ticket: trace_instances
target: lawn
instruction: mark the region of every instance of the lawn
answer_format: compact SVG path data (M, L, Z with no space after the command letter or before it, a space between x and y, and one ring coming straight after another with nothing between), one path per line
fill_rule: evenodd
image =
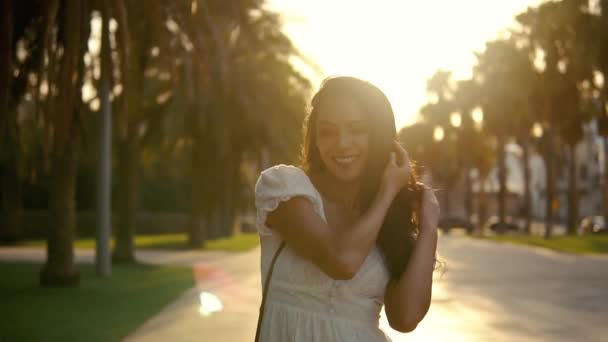
M483 238L495 241L537 246L547 248L558 251L579 254L608 254L608 237L607 233L602 235L568 236L562 236L554 237L548 240L541 236L500 235L485 237Z
M120 341L187 289L194 285L191 268L183 267L152 266L139 264L121 265L114 265L112 277L107 278L96 277L93 265L79 265L81 276L81 285L75 288L41 288L38 284L38 276L41 265L25 263L12 263L0 262L0 341Z
M244 233L242 234L235 234L233 237L210 240L206 242L206 246L200 250L211 251L218 251L239 252L249 250L255 247L259 244L259 238L257 233ZM149 249L178 250L182 250L187 249L187 234L165 234L163 235L142 235L136 236L135 241L136 248ZM75 248L92 249L95 247L95 240L90 238L75 240ZM39 247L43 247L47 244L45 240L29 240L21 243L22 246Z

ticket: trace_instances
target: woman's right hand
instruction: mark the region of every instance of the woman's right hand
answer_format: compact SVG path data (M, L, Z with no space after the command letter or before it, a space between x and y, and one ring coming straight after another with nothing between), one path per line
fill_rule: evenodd
M385 189L390 191L396 195L408 182L411 170L410 169L410 161L406 151L396 140L393 147L394 151L390 153L389 160L382 176L382 185Z

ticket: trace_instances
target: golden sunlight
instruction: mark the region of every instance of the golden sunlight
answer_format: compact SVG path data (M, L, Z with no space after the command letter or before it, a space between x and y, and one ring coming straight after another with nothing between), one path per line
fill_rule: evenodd
M410 2L383 0L373 1L354 1L338 0L332 1L312 0L306 1L270 0L270 7L284 15L285 31L300 50L308 57L317 62L324 75L317 75L310 70L303 70L316 87L324 77L339 74L356 76L376 84L387 94L393 106L398 128L412 123L417 119L418 110L426 101L425 81L438 69L452 70L456 79L468 77L475 60L474 51L482 50L486 41L503 33L514 24L514 15L528 7L537 4L538 0L489 1L479 0L449 1L434 0L419 2Z

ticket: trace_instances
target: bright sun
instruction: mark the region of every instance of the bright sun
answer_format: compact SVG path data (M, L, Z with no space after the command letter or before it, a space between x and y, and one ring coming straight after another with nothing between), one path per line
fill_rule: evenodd
M417 118L418 109L426 102L426 81L438 68L451 70L457 79L469 77L476 58L472 52L482 50L486 41L495 37L502 31L514 25L514 16L530 6L537 4L539 0L515 0L503 1L469 0L456 1L446 0L433 0L414 2L390 0L363 1L351 0L310 0L304 1L270 0L270 8L284 14L285 31L300 50L319 65L323 72L320 77L309 70L301 69L311 78L315 89L326 75L350 75L365 79L377 85L387 94L394 108L398 128L413 123Z

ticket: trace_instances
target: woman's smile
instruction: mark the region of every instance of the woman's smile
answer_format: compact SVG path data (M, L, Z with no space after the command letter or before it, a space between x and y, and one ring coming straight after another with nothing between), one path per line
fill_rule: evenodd
M354 163L354 162L358 161L359 155L360 154L352 154L348 155L336 156L333 158L336 163L341 166L347 167Z

